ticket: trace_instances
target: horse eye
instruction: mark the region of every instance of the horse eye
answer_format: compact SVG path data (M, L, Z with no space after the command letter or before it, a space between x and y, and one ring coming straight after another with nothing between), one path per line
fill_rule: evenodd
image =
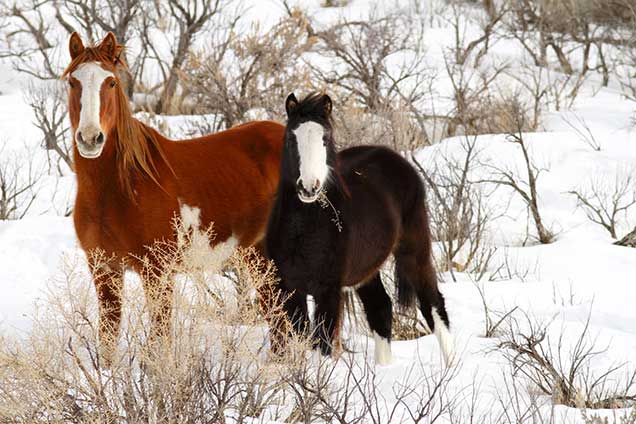
M116 84L116 81L114 80L112 80L109 85L110 88L114 88Z
M70 80L68 80L68 84L70 88L74 88L75 87L74 83Z

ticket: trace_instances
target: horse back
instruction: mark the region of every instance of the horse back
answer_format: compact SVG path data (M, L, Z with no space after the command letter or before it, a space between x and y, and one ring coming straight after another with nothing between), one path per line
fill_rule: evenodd
M203 225L215 224L213 230L220 241L232 236L236 237L241 245L250 246L262 239L268 216L272 206L278 183L284 129L282 125L267 121L258 121L245 124L197 139L171 143L173 155L179 159L173 165L174 170L175 194L181 204L199 208L201 212L201 221Z
M398 206L402 209L408 209L414 206L414 202L420 202L423 194L423 183L417 172L407 160L391 149L380 146L356 146L344 150L338 154L341 179L345 186L345 191L353 191L350 195L351 197L362 196L363 192L373 192L377 196L388 197L387 201Z

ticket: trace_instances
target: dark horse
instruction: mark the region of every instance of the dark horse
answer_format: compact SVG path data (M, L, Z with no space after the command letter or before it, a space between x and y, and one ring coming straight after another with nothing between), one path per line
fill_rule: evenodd
M449 331L449 322L443 295L439 292L431 252L431 239L423 183L415 170L404 158L386 147L358 146L336 153L331 120L332 102L326 94L312 94L299 102L292 93L286 100L287 120L277 198L270 218L266 240L267 253L274 261L280 273L280 287L286 299L285 308L296 332L306 333L309 326L306 297L312 295L315 301L315 330L313 334L322 353L328 355L338 347L343 288L354 288L363 304L369 325L374 334L376 363L388 363L391 359L390 345L392 318L392 302L382 283L379 270L390 255L394 254L398 299L402 307L413 306L416 298L428 325L436 334L447 364L451 358L452 342Z

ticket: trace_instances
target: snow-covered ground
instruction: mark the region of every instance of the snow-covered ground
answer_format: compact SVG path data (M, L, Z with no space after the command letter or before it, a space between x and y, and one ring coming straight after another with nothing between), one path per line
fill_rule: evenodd
M636 368L636 249L615 246L607 231L589 221L569 191L586 185L596 179L606 179L611 189L617 172L636 173L636 131L631 122L636 105L622 97L619 88L613 84L598 91L590 89L599 83L592 77L570 110L545 113L541 119L541 131L524 136L533 158L543 169L538 182L540 208L545 224L556 232L556 241L546 245L523 242L532 223L520 198L510 190L500 187L489 198L490 206L506 213L491 222L487 235L497 250L494 263L509 262L512 271L508 277L474 283L470 275L455 272L456 282L446 273L442 274L441 290L445 296L459 355L457 375L451 386L457 390L477 390L481 408L502 408L494 402L500 394L505 375L511 373L500 353L493 350L499 340L482 338L485 328L483 306L476 284L481 285L491 310L502 312L517 307L539 321L553 321L549 332L555 341L562 332L566 345L575 342L589 315L589 333L600 349L607 347L590 366L595 370L603 370L613 364L626 363L626 371ZM0 334L19 337L29 332L35 306L42 301L47 283L59 273L62 257L81 255L71 218L63 216L66 203L73 200L74 177L70 174L57 181L56 177L46 177L36 204L25 218L15 221L0 221ZM19 152L40 143L30 110L21 91L27 79L19 76L5 63L0 63L0 141L11 151ZM428 374L440 369L440 351L433 335L414 340L393 342L393 364L376 369L383 389L390 396L392 386L403 379L414 363L422 363L416 372ZM475 140L482 162L514 170L523 177L522 153L502 135L482 135ZM431 166L442 157L461 158L463 137L454 137L415 152L423 166ZM344 13L351 17L368 15L371 1L353 0L346 8L320 9L318 0L304 3L319 21L329 22ZM432 63L443 66L441 51L450 41L449 28L438 22L428 30L426 40ZM263 9L257 1L245 19L270 22L283 11L275 6ZM360 361L365 359L364 349L367 345L366 360L373 361L373 341L357 334L349 340ZM566 121L585 123L601 147L599 151L590 148ZM581 422L581 413L576 409L557 407L557 422ZM619 236L636 226L636 207L620 219ZM519 56L503 43L492 48L499 56L514 60ZM476 167L474 177L484 177L485 167ZM43 151L35 154L46 160Z

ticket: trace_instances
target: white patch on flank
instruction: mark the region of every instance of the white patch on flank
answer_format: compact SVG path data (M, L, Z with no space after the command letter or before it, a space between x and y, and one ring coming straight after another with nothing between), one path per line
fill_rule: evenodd
M431 311L434 323L434 331L443 354L446 366L452 366L455 360L454 349L454 342L453 337L448 328L440 316L436 308L434 306Z
M213 250L214 255L219 257L224 262L233 254L239 244L239 240L233 235L224 241L218 243L214 245Z
M181 222L185 230L189 230L194 229L198 230L200 226L200 208L196 207L192 207L184 203L182 203L180 208Z
M379 365L387 365L391 363L392 357L390 342L389 340L381 336L374 331L373 333L374 337L375 345L375 363Z
M233 235L221 242L217 243L212 248L210 245L210 239L206 231L201 230L200 208L187 205L179 200L181 205L180 210L182 231L179 231L177 241L179 246L184 246L184 262L195 269L215 271L218 272L225 262L234 252L239 243L237 238Z
M100 92L101 86L105 79L109 77L114 77L113 73L104 69L96 62L87 62L79 65L76 70L71 73L72 77L78 80L81 84L81 97L80 101L81 105L79 125L77 131L81 132L85 140L92 140L101 130L99 115L100 113Z
M107 263L99 263L97 268L98 268L99 271L102 271L106 273L109 273L114 271L112 267Z
M313 189L316 179L323 186L327 178L329 171L327 163L327 151L323 141L324 133L324 128L316 122L309 121L301 124L294 132L297 141L300 166L300 179L305 189L309 191Z

